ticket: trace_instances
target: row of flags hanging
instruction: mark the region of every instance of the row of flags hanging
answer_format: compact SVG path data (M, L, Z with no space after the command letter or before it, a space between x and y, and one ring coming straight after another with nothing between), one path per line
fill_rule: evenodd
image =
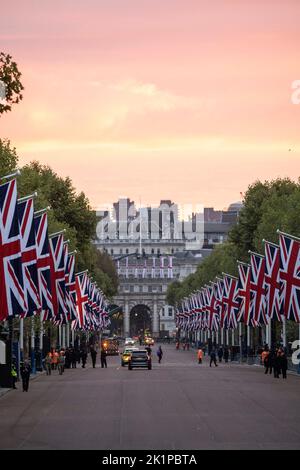
M258 327L269 324L272 319L282 322L286 319L300 323L300 239L291 235L282 232L278 230L279 244L263 240L265 249L264 255L249 251L250 257L250 263L238 262L238 277L224 273L219 277L184 299L176 314L176 326L188 331L207 330L216 331L220 328L227 329L233 329L237 327L238 323L242 322L249 326Z
M131 272L135 278L165 278L173 278L173 257L171 256L165 257L161 255L158 267L156 264L156 258L154 257L152 258L152 262L153 263L149 264L146 258L140 265L136 260L136 263L129 265L129 261L128 256L125 261L125 266L121 266L120 261L117 261L117 269L118 275L123 275L128 279Z
M17 199L17 182L15 178L0 185L0 320L18 316L22 318L40 314L42 321L50 320L59 325L70 323L72 329L95 330L107 328L110 322L107 310L107 302L102 292L85 271L75 274L75 252L69 252L68 245L69 240L64 240L63 231L48 235L48 228L47 209L34 212L34 194L21 199ZM9 179L17 174L13 174L3 179Z

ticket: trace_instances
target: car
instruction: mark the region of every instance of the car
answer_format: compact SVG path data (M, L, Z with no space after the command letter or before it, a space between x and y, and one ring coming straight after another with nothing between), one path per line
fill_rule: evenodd
M121 356L121 366L123 367L127 365L130 359L132 351L137 350L138 350L138 348L130 347L126 347L123 352Z
M151 358L146 350L132 350L130 358L128 362L128 370L132 370L134 368L146 368L150 371L152 369L152 365Z
M150 337L145 337L144 341L145 345L154 345L154 339Z
M133 346L135 345L135 341L131 338L130 339L129 337L125 339L125 346Z

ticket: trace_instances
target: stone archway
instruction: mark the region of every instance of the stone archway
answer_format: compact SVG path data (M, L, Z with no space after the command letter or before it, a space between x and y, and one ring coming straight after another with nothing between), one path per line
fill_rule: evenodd
M140 336L138 335L144 336L146 332L151 334L152 330L152 322L150 310L149 306L144 304L137 304L131 309L130 314L130 336Z

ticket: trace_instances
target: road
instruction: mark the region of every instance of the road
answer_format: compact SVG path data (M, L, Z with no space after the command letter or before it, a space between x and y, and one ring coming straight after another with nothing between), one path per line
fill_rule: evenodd
M128 370L119 366L119 357L108 357L108 369L101 369L98 365L94 370L89 363L86 369L67 370L62 377L56 371L50 376L43 375L30 383L29 393L23 393L19 382L18 390L9 392L0 399L0 449L167 449L300 449L300 377L289 375L287 381L264 375L261 367L224 364L210 368L206 358L202 365L197 364L195 351L176 351L173 345L162 345L164 353L162 364L158 365L155 356L152 370Z

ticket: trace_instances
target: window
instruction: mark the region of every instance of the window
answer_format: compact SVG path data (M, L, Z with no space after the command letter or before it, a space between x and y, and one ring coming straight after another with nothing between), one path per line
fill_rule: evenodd
M169 307L168 309L168 313L169 317L172 317L173 315L173 311L172 307Z
M127 255L129 253L129 249L127 247L126 252Z
M124 249L120 248L120 254L123 254L123 250Z
M115 254L114 253L114 250L112 248L111 250L111 255Z

